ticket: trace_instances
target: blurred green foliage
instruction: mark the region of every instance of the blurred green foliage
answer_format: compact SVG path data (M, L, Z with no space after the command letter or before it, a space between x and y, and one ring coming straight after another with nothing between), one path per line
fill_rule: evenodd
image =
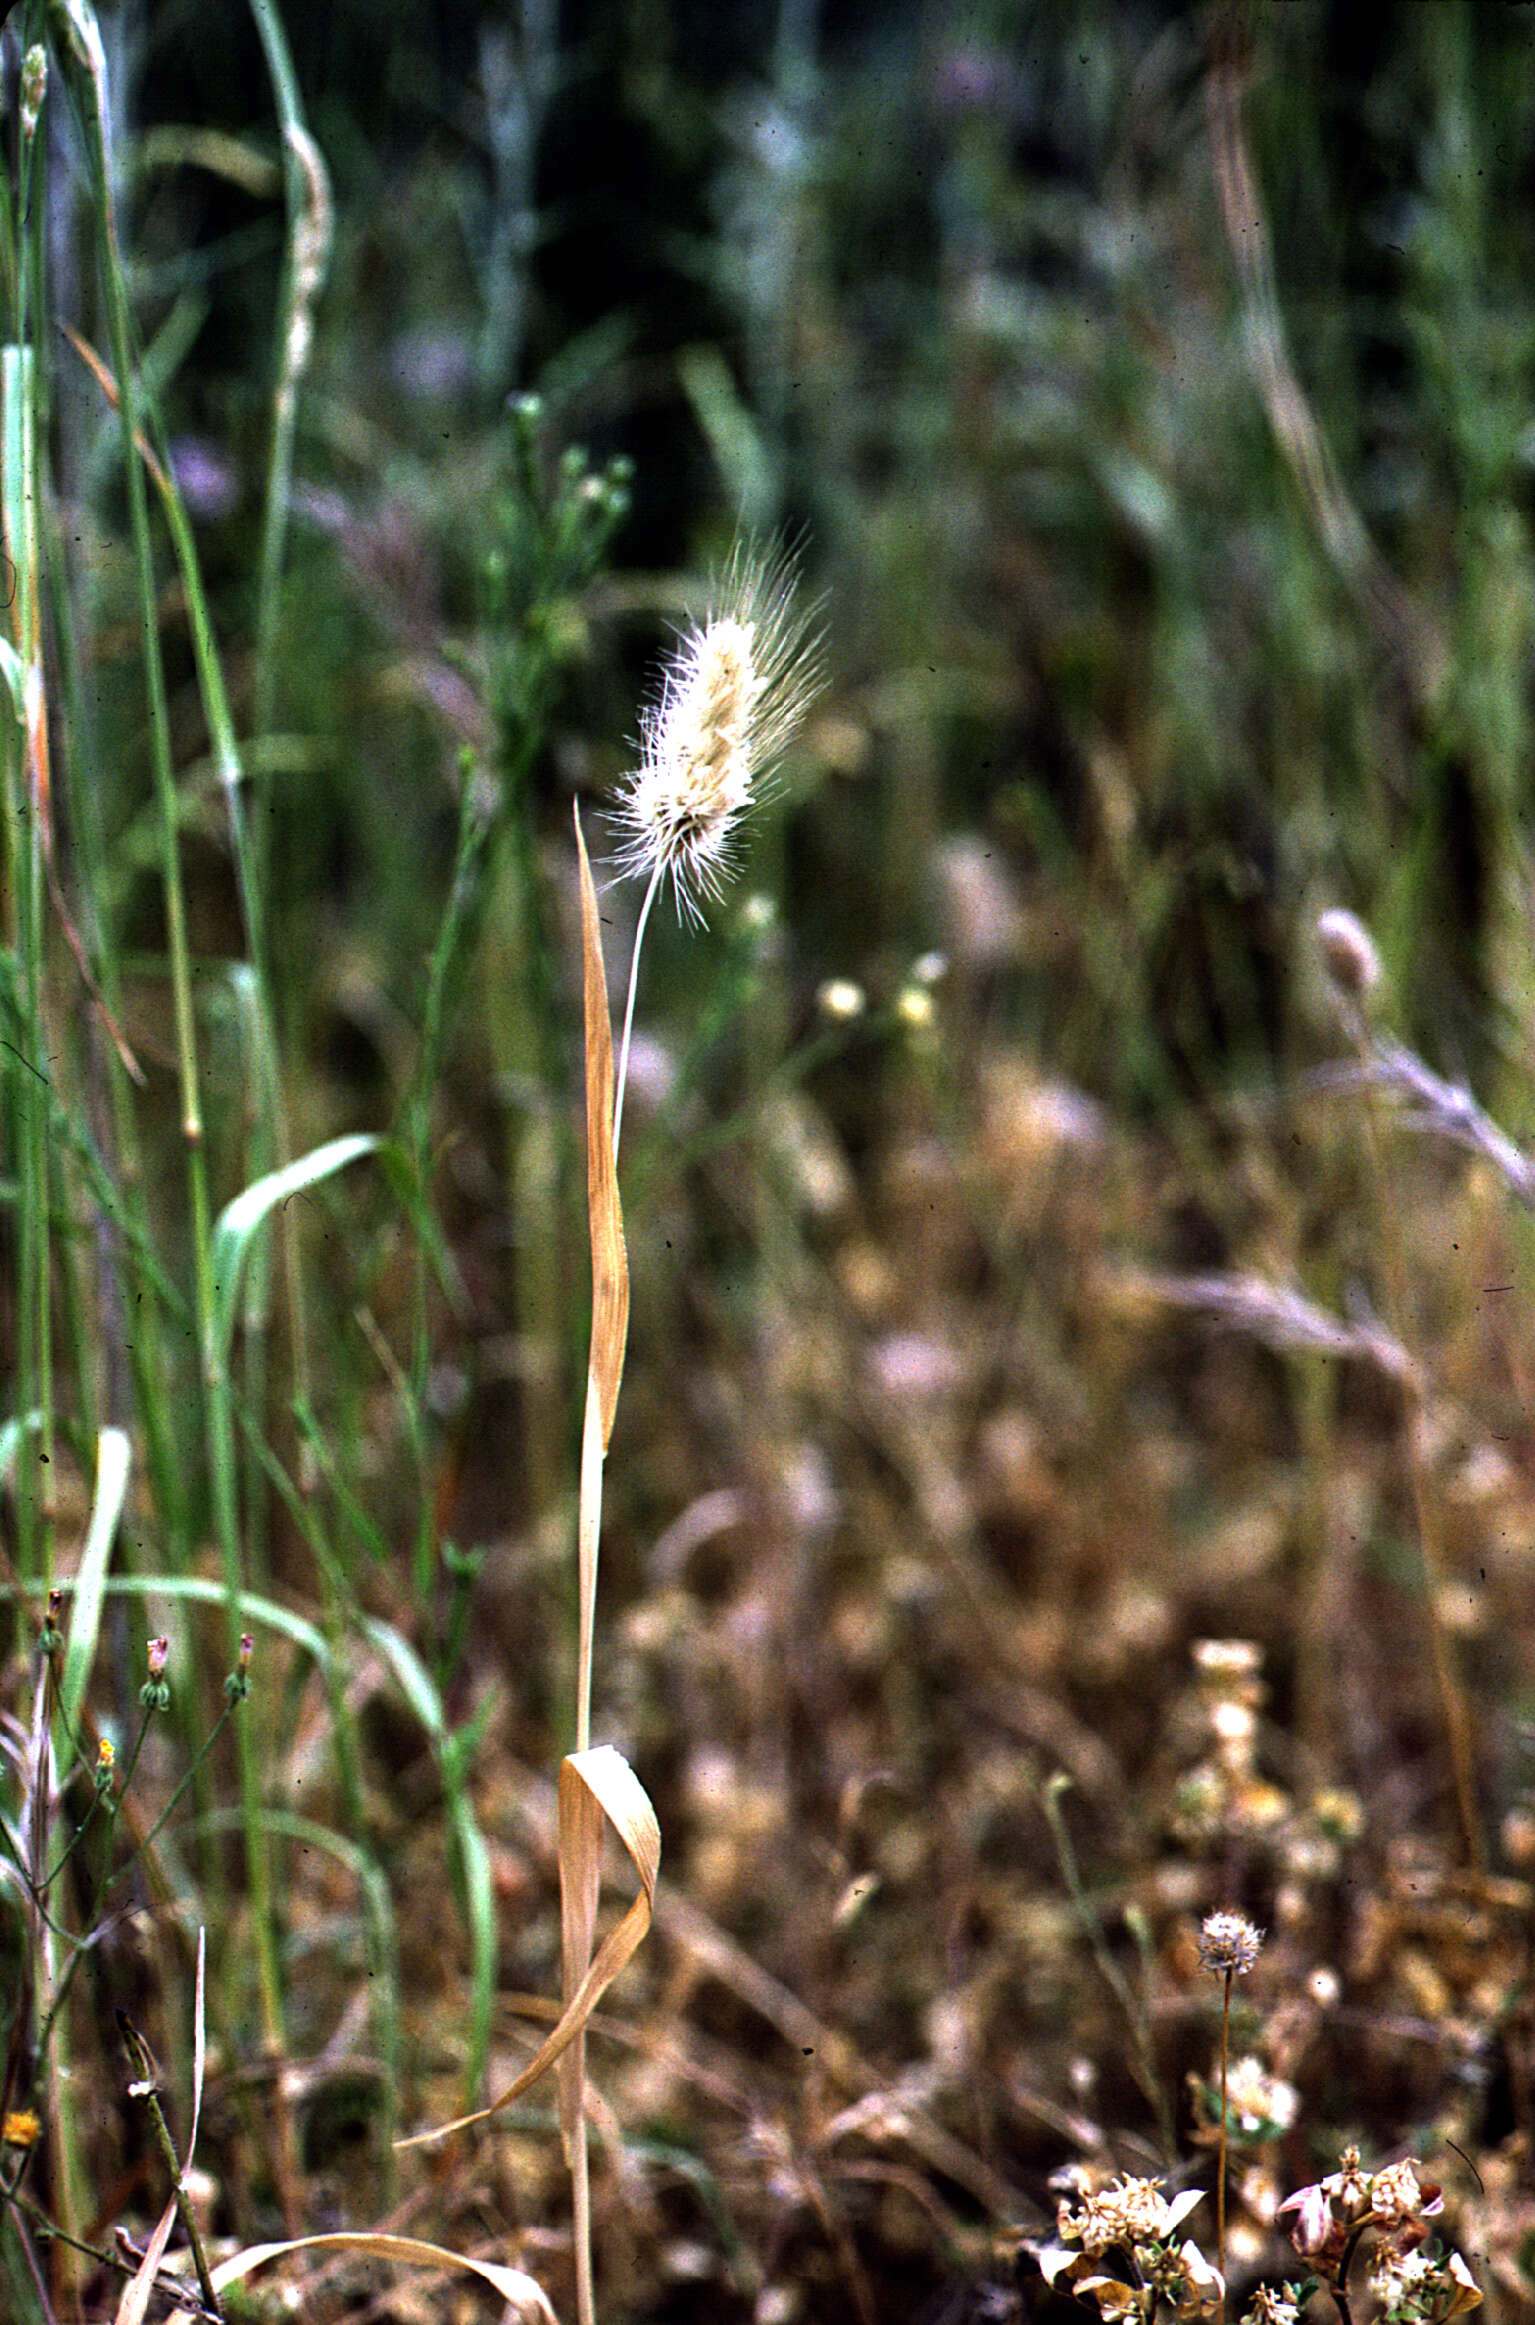
M1291 1053L1295 934L1321 902L1347 900L1373 920L1428 1036L1478 1065L1512 1038L1524 1001L1523 816L1529 650L1530 28L1526 9L1446 5L1375 12L1309 3L1196 20L1180 9L693 10L656 4L508 10L335 7L291 27L300 82L334 176L339 238L302 427L279 724L313 756L312 777L279 787L286 912L358 931L387 988L403 996L428 942L420 866L452 849L442 774L459 744L438 650L494 659L480 576L499 554L494 476L505 395L535 387L560 438L635 462L634 513L615 551L637 582L716 555L738 521L805 528L829 605L840 683L818 797L792 816L782 874L802 981L943 938L942 839L976 834L1022 910L1022 937L982 980L998 1030L1048 1040L1056 1060L1111 1096L1146 1105L1271 1070ZM267 385L259 318L277 251L260 206L180 167L141 180L142 221L209 304L173 389L237 503L214 529L236 619L251 524L244 447ZM1241 83L1248 149L1293 376L1389 587L1442 657L1442 671L1406 668L1388 619L1342 567L1266 412L1234 248L1213 187L1208 65L1223 43ZM571 779L599 789L620 766L667 582L609 595L569 671L561 745L535 782L546 829L562 827ZM240 9L162 10L129 63L129 121L210 120L271 153ZM178 291L171 258L147 274L162 304Z
M324 1674L342 1823L368 1827L361 1770L429 1761L446 1809L472 1963L472 2080L514 1944L526 1873L488 1850L468 1776L500 1705L472 1687L514 1669L508 1748L519 1775L563 1733L571 1488L586 1316L570 811L579 803L597 859L665 636L741 531L785 536L824 603L831 684L708 939L656 928L627 1168L639 1293L611 1539L618 1580L719 1475L769 1512L766 1585L729 1655L777 1683L778 1643L838 1647L810 1568L870 1552L861 1677L923 1749L921 1689L961 1724L965 1692L919 1658L931 1532L1000 1598L1078 1620L1070 1575L1134 1567L1162 1486L1115 1508L1131 1363L1098 1268L1117 1243L1345 1284L1360 1252L1340 1183L1234 1107L1338 1049L1309 941L1322 906L1356 907L1382 944L1401 1032L1519 1130L1528 1107L1531 358L1535 22L1516 5L1113 7L1104 0L842 8L332 0L288 26L305 112L329 171L334 234L276 527L266 499L286 236L283 158L256 30L236 0L108 14L113 176L138 349L206 577L244 771L223 759L200 605L162 525L125 519L126 434L101 375L49 321L31 369L50 505L58 892L19 738L8 747L5 1326L14 1345L19 1566L43 1574L69 1512L50 1478L52 1428L84 1477L102 1417L146 1435L142 1559L197 1607L216 1534L227 1628L242 1608ZM1223 1444L1309 1456L1320 1532L1329 1389L1224 1366L1167 1361L1143 1408L1176 1451L1162 1551L1182 1568ZM110 235L85 215L77 72L54 90L47 246L16 194L0 237L11 332L39 281L100 363L113 344L97 278ZM685 1598L660 1588L614 1679L698 1821L661 1654L714 1652ZM247 1880L274 2053L285 1999L258 1751L289 1748L273 1694L240 1727ZM777 1791L799 1752L830 1799L829 1683L792 1675L785 1710L752 1710ZM290 1246L249 1256L232 1381L214 1222L254 1182ZM63 904L147 1068L137 1084L58 940ZM381 1134L378 1165L312 1184L302 1161L352 1130ZM347 1708L344 1647L360 1640L415 1721L395 1742L374 1679ZM1321 1566L1275 1531L1285 1625ZM1132 1200L1106 1126L1149 1125ZM603 888L609 962L622 959L636 899ZM1113 1678L1116 1720L1150 1727L1153 1693ZM164 656L168 718L146 719L143 672ZM299 1641L278 1601L290 1589L324 1617ZM10 506L40 501L19 450L6 463ZM989 1464L1019 1476L977 1520ZM6 59L44 13L24 0Z

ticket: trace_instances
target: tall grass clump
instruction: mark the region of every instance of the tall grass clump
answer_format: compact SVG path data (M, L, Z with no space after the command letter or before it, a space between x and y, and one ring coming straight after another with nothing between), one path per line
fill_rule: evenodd
M47 1604L29 1743L11 1765L19 1790L8 1824L7 1907L24 1973L7 2020L6 2105L48 2125L56 2287L76 2282L93 2142L73 2094L101 2070L81 1969L101 1940L106 1888L136 1866L168 1898L179 1885L152 1844L188 1783L204 1821L192 1849L200 1883L215 1873L205 1741L124 1863L82 1841L95 1878L68 1909L48 1849L86 1762L95 1765L97 1827L106 1838L144 1740L142 1727L117 1774L133 1713L117 1594L174 1634L179 1671L218 1670L191 1609L212 1601L243 1704L255 1636L272 1619L250 1554L271 1494L285 1501L315 1554L335 1640L340 1588L322 1510L306 1502L273 1448L260 1372L241 1368L264 1333L257 1254L274 1217L289 1249L296 1376L303 1381L302 1269L288 1203L377 1145L355 1137L291 1157L270 1003L265 880L245 811L243 760L193 538L137 330L119 228L115 114L102 35L89 0L68 0L26 50L18 144L0 212L5 345L0 353L0 487L10 588L2 662L13 716L4 726L3 1114L8 1238L15 1274L4 1434L16 1529L8 1595L22 1640L26 1606ZM272 1693L233 1725L241 1904L226 1909L213 2010L227 2033L246 2023L258 2056L287 2056L288 2012L266 1780L277 1731ZM175 593L218 797L238 904L235 957L199 956L190 927L185 857L187 798L172 739L164 591ZM80 364L95 407L91 460L111 469L126 527L111 593L98 589L96 506L63 513L54 462L62 361ZM50 264L53 206L65 205L93 261L79 310L58 310ZM246 1080L237 1109L209 1104L209 1016L232 1003ZM91 682L107 626L130 631L138 707ZM283 2208L298 2201L292 2113L275 2084L269 2143ZM124 814L153 830L153 879L129 891L116 860ZM15 2178L5 2230L24 2282L43 2282ZM204 1710L192 1681L172 1707L191 1746ZM207 1543L216 1545L218 1582L204 1572ZM303 370L290 349L289 390Z
M178 2149L165 2110L202 2087L205 2040L256 2069L239 2102L263 2210L295 2235L307 2209L291 2066L296 2040L292 1866L324 1858L354 1902L323 1942L342 1947L355 1909L377 2065L365 2128L385 2195L393 2190L402 1988L392 1904L361 1774L358 1673L379 1670L419 1721L437 1769L472 1968L467 2085L475 2089L488 2046L497 1954L488 1857L466 1778L479 1728L446 1711L431 1527L417 1527L419 1620L385 1621L362 1606L358 1555L384 1549L360 1492L360 1444L335 1433L344 1402L312 1363L314 1229L336 1174L374 1157L420 1253L413 1338L397 1376L421 1446L420 1507L432 1502L425 1416L425 1284L448 1270L434 1214L432 1101L488 851L509 820L465 764L451 887L427 973L421 1066L391 1133L354 1131L297 1151L274 992L282 867L267 842L282 597L299 420L333 216L325 163L308 129L277 11L256 9L288 160L284 282L273 350L270 449L249 686L232 687L162 409L163 367L145 350L120 212L120 109L91 0L27 11L21 106L0 191L0 497L5 555L0 1103L8 1346L0 1462L8 1502L5 1757L0 1779L0 1918L6 1959L0 2257L15 2316L44 2325L114 2274L135 2277L119 2314L142 2313L179 2219L189 2235L205 2310L270 2247L208 2266L186 2203L195 2129ZM119 2169L105 2097L125 2076L146 2107L173 2190L151 2246L126 2265L89 2230ZM591 480L577 461L527 519L545 600L589 577L623 505L617 477ZM556 652L533 623L522 655L524 767L538 744ZM157 1997L126 2013L101 1965L130 1932L146 1931ZM211 941L190 900L190 859L212 818L228 896ZM529 2314L547 2307L519 2271L488 2271ZM77 286L51 260L72 236L90 256Z

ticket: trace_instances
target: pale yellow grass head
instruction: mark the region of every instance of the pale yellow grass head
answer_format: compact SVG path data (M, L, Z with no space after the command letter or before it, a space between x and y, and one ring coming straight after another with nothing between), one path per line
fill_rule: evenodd
M670 880L680 913L701 920L704 902L717 899L732 869L740 823L771 785L786 745L822 682L820 646L811 615L796 607L794 560L784 552L738 551L714 586L709 613L684 631L665 667L658 701L643 715L640 764L621 784L615 812L620 831L619 871L652 882Z

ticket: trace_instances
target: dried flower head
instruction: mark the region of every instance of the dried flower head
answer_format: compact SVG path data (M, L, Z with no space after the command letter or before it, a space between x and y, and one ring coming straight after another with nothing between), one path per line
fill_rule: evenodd
M0 2144L28 2150L36 2144L40 2131L40 2122L36 2113L31 2108L7 2112L0 2128Z
M1254 1967L1263 1942L1263 1934L1242 1914L1220 1911L1206 1917L1201 1928L1199 1953L1202 1966L1213 1973L1234 1976L1245 1976Z
M1378 951L1368 931L1352 912L1333 908L1321 914L1317 923L1317 936L1325 965L1336 991L1348 1001L1366 1003L1381 981L1382 969Z
M1122 2178L1102 2189L1088 2193L1080 2207L1064 2203L1058 2207L1058 2231L1063 2241L1080 2243L1086 2253L1096 2255L1116 2246L1132 2249L1146 2243L1167 2243L1184 2217L1201 2201L1200 2190L1186 2190L1169 2203L1154 2180Z
M1442 2191L1437 2183L1420 2179L1416 2164L1409 2158L1375 2172L1370 2181L1370 2206L1373 2222L1392 2236L1403 2232L1422 2233L1425 2221L1443 2211Z
M1294 2086L1271 2072L1260 2059L1249 2055L1240 2057L1230 2064L1226 2095L1227 2109L1233 2135L1245 2140L1270 2137L1293 2126L1300 2100Z
M1481 2305L1483 2296L1467 2263L1459 2253L1443 2253L1437 2250L1401 2252L1389 2249L1379 2256L1370 2273L1369 2284L1388 2325L1446 2325L1449 2319Z
M1059 2204L1056 2240L1034 2248L1045 2281L1095 2305L1104 2325L1127 2325L1132 2318L1149 2319L1166 2307L1182 2325L1192 2325L1219 2312L1225 2298L1224 2280L1192 2240L1174 2241L1181 2222L1202 2199L1197 2188L1166 2199L1155 2181L1123 2178L1107 2186L1086 2188L1080 2205ZM1132 2263L1133 2283L1102 2269L1105 2254L1126 2254Z
M1415 2163L1408 2158L1369 2174L1362 2168L1357 2148L1346 2147L1340 2159L1339 2170L1313 2185L1297 2191L1277 2207L1276 2218L1294 2214L1288 2233L1297 2250L1324 2276L1334 2275L1354 2233L1367 2225L1378 2231L1381 2259L1407 2252L1427 2235L1429 2221L1443 2211L1443 2194L1438 2184L1422 2178Z
M1243 2325L1299 2325L1300 2305L1293 2287L1287 2285L1282 2288L1259 2286L1254 2291L1244 2316Z
M1225 2299L1225 2279L1223 2273L1209 2261L1192 2239L1185 2239L1175 2252L1167 2255L1155 2278L1158 2291L1171 2306L1180 2324L1220 2315Z
M820 646L810 618L795 606L795 564L789 555L738 550L714 587L710 612L682 635L666 667L659 699L643 716L640 764L620 786L615 812L621 833L618 870L654 884L670 879L680 914L701 920L703 901L717 899L729 871L738 824L770 780L783 749L822 682Z
M1334 2277L1345 2253L1354 2221L1330 2179L1298 2189L1276 2207L1276 2219L1293 2214L1293 2225L1288 2226L1287 2234L1298 2253L1323 2277Z

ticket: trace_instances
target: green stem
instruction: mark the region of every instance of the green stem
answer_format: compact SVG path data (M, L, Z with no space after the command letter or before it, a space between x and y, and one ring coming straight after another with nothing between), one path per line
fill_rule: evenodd
M44 1877L44 1892L51 1888L65 1865L80 1846L105 1803L105 1795L98 1791L94 1795L90 1805L72 1837L57 1860Z
M160 2101L155 2065L149 2047L120 2006L116 2014L121 2037L136 2069L136 2079L129 2087L130 2095L142 2098L149 2114L159 2148L169 2176L178 2217L189 2244L204 2306L217 2318L222 2314L194 2213L186 2195L181 2164Z
M294 249L306 206L307 188L300 153L309 140L300 93L280 15L270 0L250 0L251 14L263 48L282 135L288 237L279 320L277 374L260 555L253 697L256 734L269 732L274 700L280 588L290 501L298 386L304 363L294 360L294 328L300 287Z
M66 2234L39 2206L13 2187L1 2190L13 2211L32 2223L47 2240L92 2261L108 2276L131 2277L135 2270L124 2258L122 2251L109 2251L81 2237ZM162 2290L179 2298L185 2306L181 2313L217 2319L221 2313L207 2310L200 2302L195 2303L188 2288L166 2276L160 2279ZM26 2249L35 2283L41 2280L28 2239ZM46 2325L53 2325L54 2313L46 2302L41 2312Z
M105 1887L110 1888L123 1878L150 1848L195 1780L199 1769L243 1698L235 1698L226 1705L152 1827L145 1833L132 1853L112 1874Z

